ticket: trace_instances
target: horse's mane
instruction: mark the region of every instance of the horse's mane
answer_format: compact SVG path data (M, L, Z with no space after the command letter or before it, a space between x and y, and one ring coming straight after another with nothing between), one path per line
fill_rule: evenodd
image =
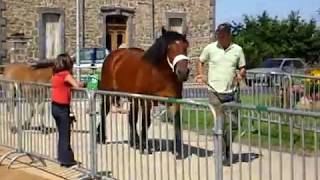
M157 39L156 40L154 44L144 53L143 58L144 59L148 61L152 64L154 65L158 65L162 63L161 62L167 58L167 49L168 45L177 40L181 40L188 43L187 39L186 39L185 35L181 34L177 32L171 31L165 31L163 28L162 32L162 36Z

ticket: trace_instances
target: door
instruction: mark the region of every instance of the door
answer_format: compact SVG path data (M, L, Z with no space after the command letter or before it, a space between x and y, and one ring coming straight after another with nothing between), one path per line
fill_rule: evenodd
M118 49L121 44L128 44L128 40L127 33L128 35L127 22L127 17L125 16L117 15L113 15L111 16L107 16L106 19L106 45L107 49L111 51L114 50Z
M58 14L46 14L44 15L45 41L45 58L49 59L53 59L57 57L56 56L62 52L62 41L61 36L62 38L60 15Z

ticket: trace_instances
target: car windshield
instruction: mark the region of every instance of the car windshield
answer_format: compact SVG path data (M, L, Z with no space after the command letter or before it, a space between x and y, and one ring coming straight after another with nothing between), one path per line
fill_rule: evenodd
M282 62L282 60L281 60L268 59L264 61L258 66L261 68L275 68L280 67L280 66Z

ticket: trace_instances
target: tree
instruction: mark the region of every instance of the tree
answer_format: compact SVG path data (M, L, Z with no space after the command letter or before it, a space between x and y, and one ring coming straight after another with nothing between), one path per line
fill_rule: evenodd
M278 57L300 57L305 59L307 63L311 64L320 61L320 31L316 27L316 21L313 19L307 22L300 17L298 12L291 12L286 19L280 20L276 17L270 17L265 10L261 15L255 17L244 15L244 23L237 23L233 22L233 29L234 41L238 44L243 47L249 68L257 66L262 61L267 58Z

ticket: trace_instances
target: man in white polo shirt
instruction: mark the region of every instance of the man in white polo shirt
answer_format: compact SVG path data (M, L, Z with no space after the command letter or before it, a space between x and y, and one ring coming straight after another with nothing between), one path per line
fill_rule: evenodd
M231 155L230 148L231 143L230 140L230 135L228 123L229 121L225 119L225 115L221 105L227 102L235 101L236 84L245 77L245 64L246 66L245 57L242 48L238 45L232 42L231 25L227 23L223 23L218 26L216 31L216 35L217 41L211 43L204 48L200 56L199 60L197 64L197 72L196 81L200 83L206 82L203 67L204 63L208 63L209 67L208 72L209 98L209 102L215 107L217 115L222 116L224 126L223 147L223 164L229 166L230 164L230 153ZM232 117L233 121L232 126L232 131L237 129L237 119ZM232 133L232 139L234 138L234 131ZM235 71L238 69L238 73Z

